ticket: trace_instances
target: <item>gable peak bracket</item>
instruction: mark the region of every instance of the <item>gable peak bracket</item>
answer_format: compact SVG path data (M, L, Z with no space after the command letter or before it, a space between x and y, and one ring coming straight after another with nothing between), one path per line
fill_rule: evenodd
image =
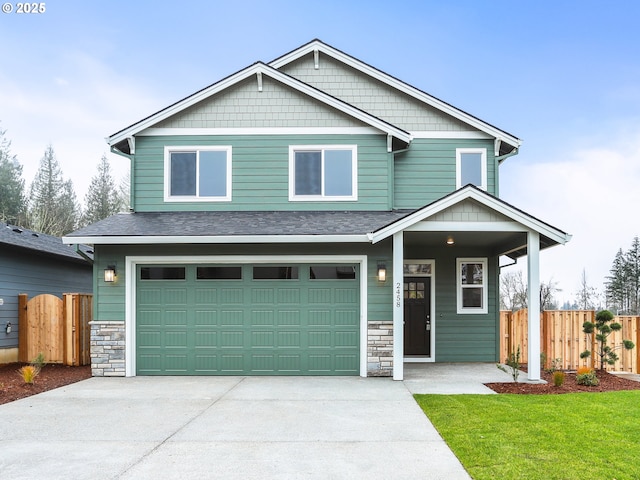
M316 47L313 52L314 52L314 69L317 70L319 69L319 51Z
M258 71L257 73L256 71L258 92L262 92L263 91L262 72Z
M498 138L496 138L494 142L494 156L498 157L500 154L500 150L502 142L502 140Z
M135 137L131 136L126 138L127 141L129 146L129 153L132 155L136 154L135 153Z
M387 134L387 152L390 153L392 152L393 148L393 137L391 134Z

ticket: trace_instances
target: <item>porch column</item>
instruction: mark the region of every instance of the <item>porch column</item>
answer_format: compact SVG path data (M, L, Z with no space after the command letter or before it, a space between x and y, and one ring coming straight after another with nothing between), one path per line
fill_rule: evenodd
M403 289L403 231L393 234L393 271L392 275L393 283L393 380L403 380L403 361L404 353L403 334L404 330Z
M527 235L527 259L528 281L528 360L528 379L533 381L540 380L540 294L539 251L539 232L529 231Z

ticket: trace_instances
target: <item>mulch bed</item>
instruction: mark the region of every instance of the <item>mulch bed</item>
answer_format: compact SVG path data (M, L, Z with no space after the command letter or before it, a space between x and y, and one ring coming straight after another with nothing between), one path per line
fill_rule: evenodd
M640 390L640 382L620 377L609 373L605 371L600 371L596 370L596 375L599 380L599 385L595 386L590 386L580 385L576 383L576 375L575 371L565 371L565 380L562 386L556 387L553 383L552 373L541 371L541 378L547 382L546 384L534 384L507 382L508 383L490 383L484 384L497 393L524 394L558 394L588 392L599 392L629 390ZM526 378L526 373L521 374L520 378Z
M26 384L22 378L18 371L22 366L28 364L20 363L12 363L0 365L0 405L66 385L80 381L91 377L91 371L90 366L72 367L59 364L49 364L44 366L39 374L35 379L33 384Z

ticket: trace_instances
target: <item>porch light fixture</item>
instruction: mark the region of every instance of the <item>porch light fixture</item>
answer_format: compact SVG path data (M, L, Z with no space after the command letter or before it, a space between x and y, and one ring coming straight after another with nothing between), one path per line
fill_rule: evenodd
M116 275L116 269L115 265L109 265L104 271L104 281L110 283L115 281Z
M7 322L5 330L6 334L10 334L12 331L12 324L9 322Z
M377 270L377 278L379 282L386 282L386 265L383 263L378 263Z
M454 245L455 242L453 236L449 235L446 241L447 245Z

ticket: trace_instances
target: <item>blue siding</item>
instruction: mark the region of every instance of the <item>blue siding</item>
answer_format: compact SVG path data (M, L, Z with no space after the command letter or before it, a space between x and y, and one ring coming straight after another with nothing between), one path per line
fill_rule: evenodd
M4 245L0 247L0 296L3 300L3 305L0 305L0 348L12 348L18 346L18 294L25 293L30 297L45 293L53 294L61 297L62 293L89 293L93 292L92 283L92 265L66 261L57 257L37 255L24 250L10 248ZM4 330L8 321L12 323L12 333L7 335Z

